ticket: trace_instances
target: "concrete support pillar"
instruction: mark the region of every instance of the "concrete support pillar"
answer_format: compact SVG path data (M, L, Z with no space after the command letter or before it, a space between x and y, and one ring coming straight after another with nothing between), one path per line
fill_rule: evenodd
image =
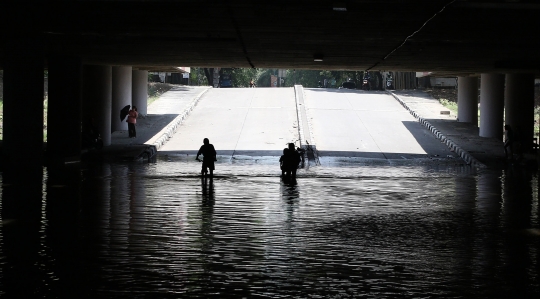
M127 130L128 126L125 120L120 120L120 113L121 109L127 105L132 105L132 67L120 66L113 66L112 69L112 100L111 123L111 130L114 131Z
M61 56L50 56L48 59L48 105L47 128L47 155L50 163L59 163L63 165L66 160L78 160L81 152L81 103L82 65L81 58Z
M4 171L4 182L18 179L22 177L30 180L33 175L41 179L43 171L43 149L44 99L44 57L38 53L28 53L29 49L23 46L20 52L15 50L7 55L3 65L3 111L4 115L3 122L3 152L2 167Z
M473 123L476 126L478 126L478 77L458 77L458 121L461 122Z
M147 111L148 87L148 71L142 70L133 70L132 75L133 82L132 85L132 100L133 106L136 106L140 115L145 116L147 115Z
M505 77L501 74L481 74L481 81L480 104L480 122L479 135L482 137L496 138L502 140L503 134L504 95L504 89Z
M94 120L94 125L100 132L104 145L107 146L111 145L111 130L112 108L112 67L109 66L88 65L84 67L83 78L83 130L92 117ZM120 119L118 115L116 119Z
M505 124L510 125L516 135L520 140L521 148L519 149L526 152L532 149L532 141L534 133L534 76L531 74L506 74L505 101Z

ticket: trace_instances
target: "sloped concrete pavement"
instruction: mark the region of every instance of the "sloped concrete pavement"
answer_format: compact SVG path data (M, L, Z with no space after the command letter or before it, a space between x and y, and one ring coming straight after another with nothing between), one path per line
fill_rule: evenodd
M482 168L502 168L505 164L503 145L502 141L492 138L478 137L478 127L471 124L457 122L455 115L449 114L449 110L427 94L419 90L390 91L389 93L412 114L415 118L468 164ZM113 132L112 137L112 145L102 150L102 155L117 160L135 160L145 158L154 154L157 149L165 145L177 128L188 116L198 102L211 87L199 87L179 86L165 94L159 99L150 105L147 116L138 120L137 127L137 139L128 139L126 131ZM294 129L298 130L296 126L300 127L298 135L310 134L303 128L307 126L302 120L299 124L294 123ZM296 105L296 109L306 109L301 105ZM288 89L288 93L295 94L294 89ZM272 155L277 154L277 148L272 151ZM306 111L299 111L300 118ZM255 119L264 114L256 114ZM196 139L198 145L201 141Z
M455 115L425 92L418 90L403 90L399 91L389 91L413 116L451 149L465 160L469 164L482 168L503 168L506 164L504 153L503 143L500 139L481 137L479 135L479 128L476 124L458 122Z

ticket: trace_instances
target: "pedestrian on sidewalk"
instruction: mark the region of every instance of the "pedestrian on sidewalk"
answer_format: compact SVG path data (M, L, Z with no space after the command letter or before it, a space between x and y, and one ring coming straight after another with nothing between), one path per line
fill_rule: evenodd
M504 126L505 130L505 140L504 144L505 158L508 159L512 159L513 157L514 152L513 148L514 140L514 133L510 125L506 125Z
M198 151L196 156L196 160L200 161L199 156L199 155L203 155L201 174L203 176L207 175L209 169L210 173L210 177L213 177L213 171L215 168L214 162L217 161L216 153L215 149L213 145L209 143L209 139L208 138L204 138L203 140L203 144Z
M133 106L131 110L129 111L127 120L128 124L128 130L129 138L136 138L136 130L135 128L136 120L138 116L138 114L136 106Z

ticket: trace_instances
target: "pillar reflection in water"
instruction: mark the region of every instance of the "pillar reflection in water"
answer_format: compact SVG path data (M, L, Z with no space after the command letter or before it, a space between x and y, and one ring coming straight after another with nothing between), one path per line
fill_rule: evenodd
M65 166L61 171L53 169L47 171L46 192L46 199L41 231L43 233L40 254L42 260L43 270L46 274L43 278L51 293L63 297L74 297L85 291L85 286L80 278L81 267L83 262L80 258L81 243L79 227L81 206L81 170L78 164L73 164Z
M83 195L81 219L80 224L81 234L84 238L82 248L84 248L85 258L88 265L95 265L88 271L92 277L103 277L103 279L108 280L108 276L110 263L104 259L109 256L109 249L111 246L111 226L110 222L111 214L110 210L111 200L111 187L112 173L110 164L98 164L84 170L84 177L81 191ZM87 293L93 294L93 290Z
M110 215L107 220L109 225L109 233L110 239L108 240L106 258L110 259L109 264L116 263L115 259L121 257L125 258L129 256L129 252L125 250L130 246L128 242L130 214L130 204L129 200L131 192L129 187L130 182L128 177L129 171L127 165L120 165L111 168L110 193L111 197L108 205ZM124 275L128 272L128 268L117 268L108 268L109 275L115 276L118 275Z
M455 183L455 202L453 212L455 218L452 225L456 227L459 233L456 237L457 247L462 252L454 252L454 256L452 259L453 270L457 273L457 279L463 279L474 280L474 268L470 266L475 263L475 248L476 232L472 225L475 217L475 207L477 203L477 189L478 181L476 176L459 176L454 179ZM458 281L455 281L456 285L460 285Z
M536 286L530 284L530 279L538 276L538 256L536 252L538 241L527 234L527 230L531 228L533 197L532 185L536 184L531 175L520 169L510 168L503 172L489 171L481 173L479 177L475 224L475 254L473 266L476 272L476 277L485 277L489 275L494 278L489 281L481 281L491 288L497 289L502 285L511 286L513 296L517 298L524 298L530 296ZM499 295L493 292L492 296Z
M501 242L497 230L500 224L501 203L502 199L501 184L501 172L492 171L479 174L478 179L478 184L475 221L472 227L474 230L474 255L471 264L473 275L473 280L478 277L482 278L487 276L491 276L495 274L500 260ZM481 281L477 283L487 284L495 290L496 281Z
M536 178L533 179L532 174L527 170L520 167L509 167L504 173L503 178L503 202L501 214L501 222L504 228L502 239L505 244L504 248L501 253L501 258L502 266L500 271L506 275L506 281L516 288L515 295L524 299L532 290L529 280L530 274L536 271L536 275L540 275L539 261L537 251L538 239L530 235L530 230L534 227L532 226L533 212L533 186L537 185Z
M146 206L146 188L144 180L139 179L145 174L140 172L146 168L141 167L137 167L137 165L130 164L128 167L128 172L126 182L129 194L129 247L135 249L143 245L144 242L140 242L136 236L144 232L146 224L146 218L145 214Z
M36 295L46 294L42 287L42 281L43 272L40 266L41 235L43 194L42 176L32 175L23 180L13 181L6 184L4 171L2 175L1 225L0 247L2 258L0 275L3 287L0 291L0 296L24 298L29 298Z

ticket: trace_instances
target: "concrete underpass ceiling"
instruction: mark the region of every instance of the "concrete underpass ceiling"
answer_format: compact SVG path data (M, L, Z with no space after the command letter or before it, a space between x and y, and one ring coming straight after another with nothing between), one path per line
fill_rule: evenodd
M25 52L82 56L88 64L132 65L136 67L157 69L175 66L321 69L434 71L443 74L476 74L484 72L533 72L540 75L540 5L539 1L423 0L410 1L396 0L306 1L248 1L242 0L220 1L91 1L5 1L1 3L0 64L11 55ZM314 55L323 55L323 62L314 62ZM334 7L345 7L347 11L335 11Z

